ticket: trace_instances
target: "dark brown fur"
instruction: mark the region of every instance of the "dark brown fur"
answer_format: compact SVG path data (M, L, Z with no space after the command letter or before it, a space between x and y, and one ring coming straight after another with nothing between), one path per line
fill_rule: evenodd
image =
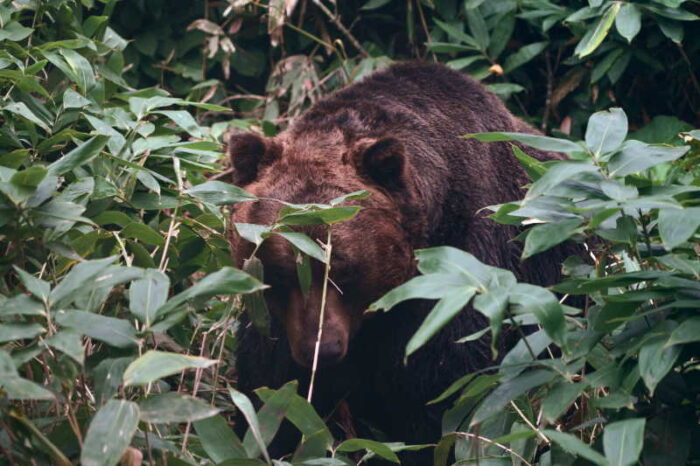
M324 201L362 188L371 191L371 198L357 202L365 208L355 219L333 227L334 257L331 276L338 282L343 295L333 289L330 297L321 354L329 368L322 371L315 398L317 406L326 412L346 397L353 415L384 431L392 441L421 442L435 441L439 436L439 409L426 409L425 404L459 376L492 365L487 341L456 345L455 340L486 326L484 318L468 308L404 366L401 358L407 341L420 324L430 306L414 302L369 319L363 319L363 310L373 301L414 274L412 249L448 245L466 250L488 264L512 270L523 281L546 285L557 281L559 258L544 254L522 264L519 246L511 240L518 230L492 222L478 212L482 207L520 199L528 179L506 143L487 144L459 137L463 134L490 131L534 131L510 113L499 99L467 76L436 64L403 63L377 73L318 102L287 130L269 141L249 134L232 136L230 148L236 174L234 181L256 195L299 203ZM278 237L262 246L260 256L266 267L266 279L273 285L267 297L277 317L272 340L243 328L237 362L240 386L247 390L261 385L276 386L292 378L305 378L309 373L291 361L309 366L318 317L322 267L315 265L313 288L306 302L298 291L291 248ZM270 200L238 206L232 217L235 222L272 223L280 206ZM239 263L252 249L234 234L232 241L234 257ZM326 239L321 228L304 230L315 238ZM556 157L550 154L527 150L542 160Z

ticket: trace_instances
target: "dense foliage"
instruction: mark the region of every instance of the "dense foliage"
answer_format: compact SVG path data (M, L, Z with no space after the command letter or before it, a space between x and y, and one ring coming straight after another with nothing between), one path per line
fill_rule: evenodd
M557 2L544 0L361 2L281 1L31 0L0 3L0 412L0 464L139 464L286 464L268 456L267 447L285 416L305 435L289 464L355 464L371 457L397 462L396 451L416 447L356 439L336 439L291 382L277 391L259 390L264 407L256 413L247 397L236 391L231 365L238 316L244 307L261 332L268 322L258 261L252 255L243 272L231 267L226 234L231 229L223 206L256 199L228 183L220 139L229 128L256 128L272 135L317 98L398 58L435 58L481 79L515 111L560 139L501 133L471 135L484 141L508 141L569 154L571 161L540 164L514 145L514 152L533 180L521 201L491 207L494 221L524 226L524 257L539 253L567 239L586 245L588 253L562 264L568 278L550 290L516 282L511 273L485 266L466 253L444 247L417 252L421 275L384 297L373 307L384 310L408 298L441 299L406 350L408 357L468 302L489 318L490 327L466 339L525 325L529 332L491 372L464 375L440 399L454 399L443 420L444 437L434 450L436 465L455 460L463 464L684 464L698 461L698 364L700 273L700 138L698 69L700 41L696 3L680 0ZM328 264L333 240L321 247L293 229L299 225L336 223L355 215L352 199L366 195L361 192L311 205L286 205L276 225L236 225L238 233L258 244L273 234L287 238L299 252L299 279L304 284L311 259ZM236 409L248 420L249 431L239 440L229 425Z

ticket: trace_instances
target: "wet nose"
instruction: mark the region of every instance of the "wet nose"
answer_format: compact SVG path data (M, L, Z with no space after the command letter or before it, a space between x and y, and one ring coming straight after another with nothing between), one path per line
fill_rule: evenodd
M319 354L318 367L328 367L336 364L342 360L345 354L344 348L341 341L339 339L335 340L332 340L328 342L322 342L319 349Z

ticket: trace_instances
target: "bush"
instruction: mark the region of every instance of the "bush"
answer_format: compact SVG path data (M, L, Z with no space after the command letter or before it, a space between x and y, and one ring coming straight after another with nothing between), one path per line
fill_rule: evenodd
M448 269L458 262L486 280L482 284L463 279L477 309L489 316L490 326L469 339L510 326L540 326L506 354L496 373L465 374L440 399L456 398L435 456L437 465L449 460L533 464L686 462L697 458L698 224L700 133L685 121L697 122L700 93L693 66L700 58L700 35L690 34L697 6L682 1L614 2L481 1L339 2L333 11L319 2L301 2L284 12L280 1L174 2L57 0L0 3L0 328L0 464L115 464L120 460L182 464L270 464L267 447L285 416L304 434L304 442L291 460L295 464L348 464L373 457L395 462L400 450L423 448L358 439L336 439L291 382L277 391L259 390L264 405L256 414L249 399L235 390L235 375L227 368L236 344L234 332L242 307L262 332L268 323L258 264L251 258L244 271L231 268L224 206L256 199L227 182L220 140L226 129L255 127L271 135L320 96L398 58L433 56L482 79L516 111L529 113L532 122L585 142L509 134L471 135L482 140L510 140L570 154L572 161L541 164L514 148L533 181L524 200L494 207L494 221L532 226L521 236L528 256L568 239L588 244L592 262L575 257L563 264L568 278L552 290L516 283L509 272L488 267L462 252L441 247L416 254L440 258ZM355 215L342 198L289 208L274 226L238 226L239 233L259 243L272 234L286 237L300 253L299 276L304 278L311 258L329 263L328 251L292 230L299 222L329 224ZM250 423L242 440L229 427L235 409ZM374 305L385 309L404 298L411 281ZM423 328L407 352L416 351L437 328ZM635 131L628 136L627 116L619 109L588 115L616 103L626 107ZM583 310L566 304L574 294L585 298Z
M562 265L568 278L552 288L563 295L561 300L549 290L517 282L512 273L484 265L465 252L450 248L435 248L417 252L418 263L429 260L432 268L383 297L374 307L387 309L408 298L418 298L413 283L421 282L420 291L432 274L437 286L448 272L464 284L466 296L475 296L472 306L490 320L490 331L496 338L504 326L535 326L538 330L521 339L503 358L496 374L467 374L446 391L440 399L460 393L442 424L446 433L436 451L436 464L445 464L453 444L456 460L472 462L482 457L533 463L544 445L553 447L539 457L537 464L571 464L576 456L597 464L634 464L687 463L698 433L694 428L698 403L698 379L696 355L698 347L698 277L700 174L697 162L700 155L700 130L681 134L680 146L648 144L628 137L627 117L619 107L590 116L584 141L579 143L530 134L488 133L469 135L482 141L515 141L540 149L567 153L571 160L541 163L513 145L514 152L533 181L522 200L492 207L494 220L509 225L532 225L519 238L524 241L523 259L571 239L585 244L590 261L574 255ZM437 305L406 349L407 356L434 335L456 310ZM583 310L564 305L570 296L585 296ZM483 331L464 339L480 337Z

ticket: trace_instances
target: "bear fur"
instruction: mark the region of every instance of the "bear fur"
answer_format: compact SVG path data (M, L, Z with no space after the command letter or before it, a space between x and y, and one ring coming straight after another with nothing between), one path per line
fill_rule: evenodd
M441 65L411 62L395 64L320 100L286 130L272 139L248 133L233 135L228 143L234 169L234 182L258 196L298 203L322 202L363 188L373 193L368 199L354 202L364 208L355 219L333 226L333 271L340 271L337 280L341 294L329 286L330 340L322 342L325 365L317 375L314 404L322 415L330 414L345 400L356 425L374 427L385 434L387 440L414 443L436 442L441 436L440 421L445 405L425 407L427 403L464 374L493 365L487 338L459 345L455 340L486 327L487 321L469 307L404 364L404 347L434 303L412 301L366 319L363 312L369 304L416 273L411 251L420 248L449 245L468 251L487 264L511 270L521 281L543 285L558 282L562 256L555 251L521 262L521 246L511 240L519 231L484 218L483 207L520 199L529 180L507 143L485 143L459 137L468 133L499 131L536 132L509 112L500 100L472 78ZM251 325L240 325L237 355L238 385L245 392L264 385L276 388L290 380L309 381L309 351L315 341L317 316L308 304L316 306L322 266L314 264L314 285L306 302L300 302L291 248L280 238L270 238L257 253L265 267L265 281L272 285L266 296L273 314L272 337L261 336ZM236 205L231 221L268 224L275 220L280 204L270 200ZM234 233L230 241L237 266L251 253L253 247ZM527 152L541 160L560 158L556 155L527 148ZM324 228L301 229L314 238L325 242Z

